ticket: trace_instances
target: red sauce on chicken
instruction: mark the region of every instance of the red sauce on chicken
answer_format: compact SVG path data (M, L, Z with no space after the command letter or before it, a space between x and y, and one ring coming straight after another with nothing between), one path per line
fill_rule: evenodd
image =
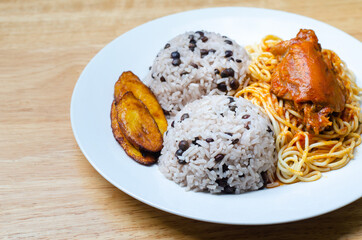
M272 75L271 82L271 91L279 97L283 99L293 101L297 110L304 115L304 121L308 130L312 130L317 134L328 126L332 124L329 119L329 115L334 112L341 112L344 108L346 99L344 86L339 83L331 61L327 58L323 57L318 39L313 30L307 30L301 29L295 38L290 40L281 42L270 49L273 54L282 58Z

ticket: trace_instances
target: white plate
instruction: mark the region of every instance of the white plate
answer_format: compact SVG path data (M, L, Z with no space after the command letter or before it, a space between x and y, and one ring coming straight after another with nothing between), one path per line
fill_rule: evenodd
M195 30L213 31L228 36L244 46L260 41L262 37L268 34L274 34L286 39L294 37L301 28L311 28L315 31L323 47L335 50L354 72L358 78L359 86L362 86L361 80L362 72L360 57L362 53L362 47L359 41L339 30L324 23L305 17L280 11L252 8L214 8L185 12L161 18L142 25L122 35L103 48L90 62L81 75L74 89L71 105L71 121L75 137L86 158L99 173L116 187L133 197L149 205L171 213L190 218L210 222L232 224L270 224L294 221L308 218L329 212L344 206L362 197L362 186L360 178L362 170L362 157L359 151L351 162L344 168L324 174L319 181L308 183L301 183L237 195L214 195L203 193L187 192L182 188L162 176L156 165L149 167L142 166L128 157L113 137L110 125L110 109L113 98L114 84L123 71L131 70L142 79L146 74L158 51L173 37L186 31Z

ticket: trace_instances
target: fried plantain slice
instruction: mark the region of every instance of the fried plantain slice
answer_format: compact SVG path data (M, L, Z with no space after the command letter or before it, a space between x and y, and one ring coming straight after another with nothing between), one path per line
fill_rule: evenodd
M162 137L167 128L167 121L164 114L162 109L155 96L149 88L141 81L140 81L138 77L130 71L127 71L122 73L117 82L115 83L114 98L118 102L126 92L131 91L136 98L143 102L143 103L148 109L152 116L156 122L159 129L162 135Z
M132 92L126 92L116 105L116 108L118 115L117 119L122 132L125 136L133 145L138 147L141 149L152 152L157 152L162 149L163 139L158 127L154 119L145 105L138 99L134 96Z
M129 157L130 157L137 162L144 165L150 165L154 164L157 160L154 156L148 153L143 153L129 142L123 134L119 126L119 124L117 118L117 113L116 108L115 101L112 102L111 113L111 125L113 134L115 138L124 150Z

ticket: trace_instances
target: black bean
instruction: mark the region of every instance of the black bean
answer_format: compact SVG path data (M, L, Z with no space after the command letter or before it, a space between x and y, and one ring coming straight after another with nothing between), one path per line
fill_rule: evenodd
M178 148L182 150L185 151L189 148L189 144L188 141L184 140L183 140L181 141L180 141L178 146L180 147Z
M154 79L155 78L153 72L151 75L152 79Z
M267 132L272 133L273 131L268 125L267 130Z
M179 66L181 64L181 60L179 59L173 59L172 61L172 65L175 66Z
M153 68L150 66L149 69L150 70Z
M169 116L171 112L172 111L168 111L163 109L164 115Z
M204 36L204 32L200 31L196 31L195 33L200 35L200 38Z
M161 75L160 81L162 82L166 82L166 79L162 76Z
M214 71L215 75L220 74L220 71L218 69L214 69Z
M218 84L217 83L217 87L220 91L225 92L227 91L227 87L225 83L226 82L222 82Z
M229 76L229 74L226 70L225 68L223 71L222 69L222 73L221 71L220 75L223 79L224 78Z
M229 101L229 103L235 102L234 98L232 97L228 97Z
M234 90L238 89L240 85L238 81L236 79L232 78L230 82L230 88Z
M201 137L195 137L195 138L192 142L192 144L199 146L202 146L196 142L201 139L199 138Z
M233 69L231 68L227 68L223 70L220 75L222 78L229 77L234 77L234 73L235 73Z
M178 163L183 165L187 163L186 162L185 160L178 159Z
M175 153L176 156L181 156L182 155L184 151L182 149L178 149Z
M231 58L228 58L228 61L235 61L233 57L229 57Z
M222 169L223 172L225 172L229 169L227 165L225 164L223 164Z
M226 187L228 185L227 182L228 178L221 178L223 179L218 179L214 181L221 187Z
M231 111L236 112L237 106L233 105L229 105L230 112Z
M166 49L170 47L170 44L168 42L164 47L164 49Z
M232 144L235 144L239 142L239 139L233 139L232 142Z
M171 53L171 58L175 59L180 58L180 53L177 51L175 51Z
M223 193L230 194L231 194L235 193L235 189L236 191L235 187L232 187L228 185L224 187Z
M201 57L202 58L207 55L208 55L209 51L206 49L200 49L200 53Z
M230 50L226 50L225 53L225 58L231 57L233 54L234 53Z
M215 49L211 49L210 48L209 53L215 53L217 51Z
M182 115L180 120L182 121L190 117L189 116L189 115L190 114L186 113Z
M175 127L174 126L175 121L172 121L171 126L171 127Z
M248 131L250 128L249 126L251 122L249 120L246 124L245 122L244 129L245 127Z
M222 113L219 114L223 117L224 117L224 114Z
M194 63L190 63L191 66L197 69L198 69L198 65Z
M208 138L207 137L206 142L211 143L209 142L214 142L214 139L212 138Z
M205 36L204 35L201 39L202 42L207 42L208 40L209 39Z
M240 59L236 59L237 64L238 63L241 63L243 61Z
M223 159L225 155L223 154L217 154L215 157L215 161L218 162L220 162L222 159L223 161Z
M244 115L243 114L242 119L247 119L251 116L248 114Z
M233 136L233 134L229 132L226 132L224 133L230 136Z
M180 73L180 77L181 76L189 74L189 72L183 71L184 72Z
M225 40L224 42L230 45L233 45L232 41L228 40Z
M191 51L194 51L194 48L196 48L196 41L192 39L191 41L190 39L189 48Z

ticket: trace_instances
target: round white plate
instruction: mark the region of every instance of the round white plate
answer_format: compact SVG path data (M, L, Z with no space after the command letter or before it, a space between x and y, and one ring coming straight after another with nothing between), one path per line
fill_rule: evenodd
M264 35L273 34L286 39L294 37L301 27L314 29L323 47L334 50L356 74L359 86L362 86L362 71L360 60L362 53L362 47L360 42L347 34L329 25L306 17L279 11L254 8L212 8L185 12L165 17L146 23L122 35L107 45L91 60L82 73L74 89L71 105L71 121L74 134L80 148L93 167L106 179L118 188L133 197L149 205L171 213L190 218L210 222L230 224L275 224L305 219L329 212L344 206L362 197L362 185L360 179L362 168L362 160L361 151L355 154L355 158L344 168L324 174L320 180L309 183L300 183L236 195L215 195L204 193L189 192L168 180L158 170L157 165L149 167L140 165L128 157L112 135L110 119L110 110L113 97L114 84L122 72L130 70L142 79L146 74L158 51L174 36L192 30L214 31L233 39L243 46L259 42Z

